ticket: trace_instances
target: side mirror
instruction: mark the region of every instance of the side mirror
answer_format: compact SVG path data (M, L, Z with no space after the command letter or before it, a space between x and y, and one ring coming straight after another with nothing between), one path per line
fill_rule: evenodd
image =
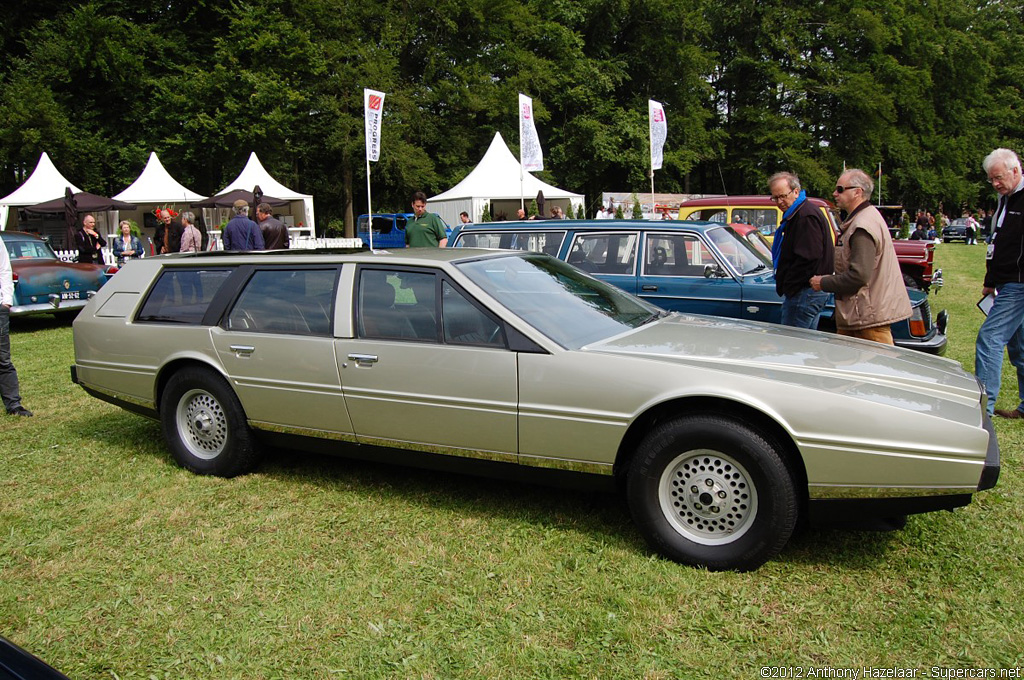
M703 276L708 279L715 278L723 278L727 276L727 274L718 263L704 265Z

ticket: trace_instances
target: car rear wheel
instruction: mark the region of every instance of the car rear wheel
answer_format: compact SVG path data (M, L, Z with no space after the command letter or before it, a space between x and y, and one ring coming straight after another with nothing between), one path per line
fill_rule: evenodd
M258 462L260 451L237 398L224 378L209 369L190 367L177 371L169 380L161 397L160 416L165 438L175 460L184 467L195 473L231 477L250 471Z
M632 515L652 548L678 562L717 570L754 570L779 552L789 539L797 523L798 496L792 475L777 448L758 432L730 418L710 414L681 417L657 426L643 439L632 461L627 479L627 495Z

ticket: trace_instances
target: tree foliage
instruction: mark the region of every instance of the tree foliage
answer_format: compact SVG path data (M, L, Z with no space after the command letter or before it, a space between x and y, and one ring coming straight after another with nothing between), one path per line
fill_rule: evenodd
M413 190L439 193L463 178L478 162L496 130L518 151L517 94L532 96L547 168L541 178L587 195L593 212L603 191L648 191L647 98L664 103L670 127L663 168L655 174L658 190L703 193L764 193L766 178L781 168L798 172L811 192L825 196L844 165L874 172L882 164L883 201L951 210L991 200L979 163L997 145L1021 150L1024 0L836 0L737 0L722 4L704 0L379 0L251 0L226 3L213 0L92 0L82 3L13 0L0 31L6 58L0 65L0 195L15 189L45 150L69 178L84 189L112 194L128 186L154 149L174 176L199 192L214 193L236 174L252 150L283 183L315 195L321 221L343 219L348 229L367 203L361 90L365 87L386 91L382 157L371 169L375 208L404 209Z

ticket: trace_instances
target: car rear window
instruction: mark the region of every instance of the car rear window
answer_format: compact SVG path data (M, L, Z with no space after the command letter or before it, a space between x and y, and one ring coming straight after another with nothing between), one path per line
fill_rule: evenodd
M148 322L197 325L201 322L210 302L233 270L227 269L176 268L165 269L151 290L135 321Z

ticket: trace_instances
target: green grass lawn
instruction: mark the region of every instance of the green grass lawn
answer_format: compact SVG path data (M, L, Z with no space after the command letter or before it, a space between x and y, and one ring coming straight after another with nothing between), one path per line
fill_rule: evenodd
M278 451L254 474L230 480L195 476L176 467L163 444L159 425L92 399L68 379L73 355L71 326L47 318L14 321L13 352L32 419L0 418L0 633L41 656L73 678L754 678L764 665L810 667L1011 668L1024 666L1024 505L1021 463L1022 423L998 421L1003 467L999 485L962 510L911 517L905 529L890 533L810 529L796 536L779 557L752 574L716 574L676 565L648 552L619 496L544 487ZM947 286L932 298L933 310L951 310L948 356L972 371L985 249L952 244L937 247ZM1015 406L1016 379L1006 370L1000 407Z

